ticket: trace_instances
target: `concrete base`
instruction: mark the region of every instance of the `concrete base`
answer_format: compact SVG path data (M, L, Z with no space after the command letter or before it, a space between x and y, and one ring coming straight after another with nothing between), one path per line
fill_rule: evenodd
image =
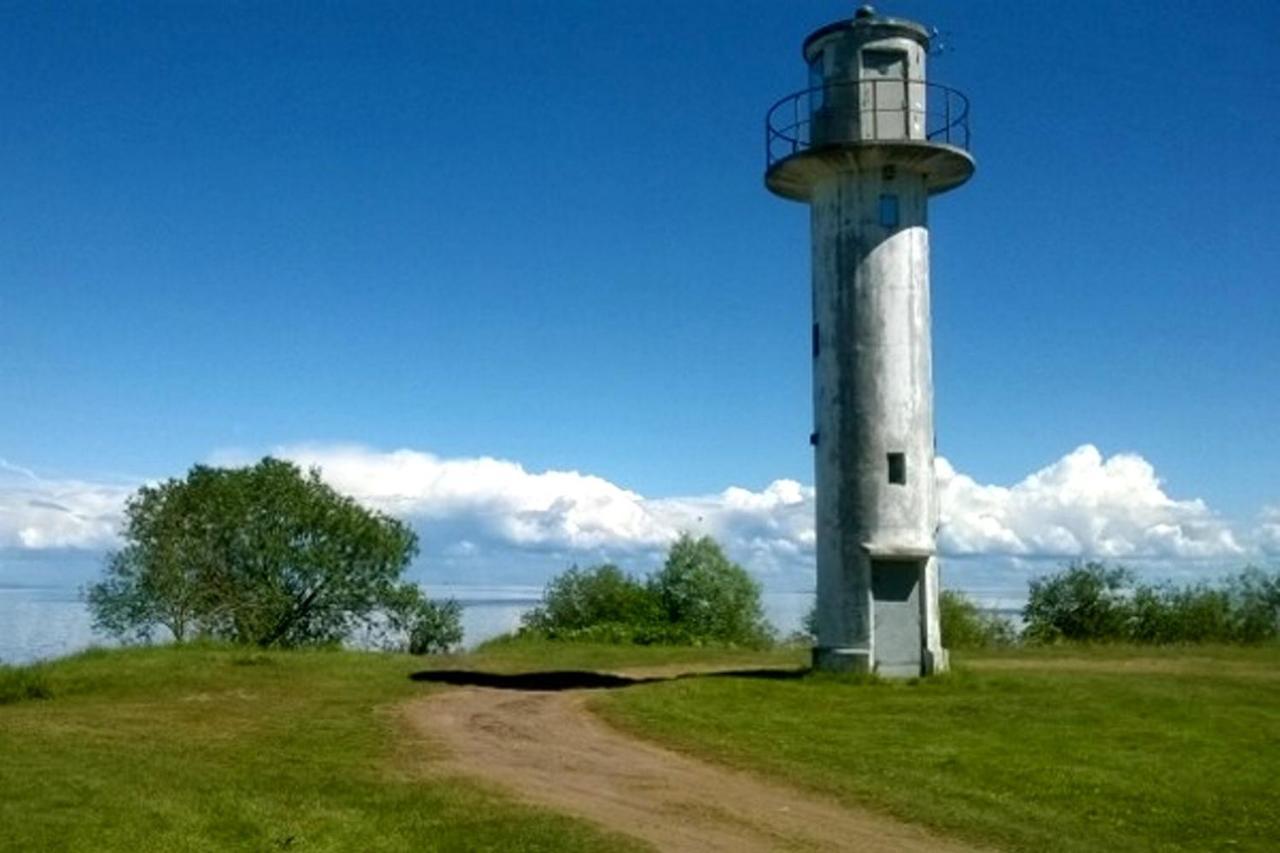
M814 669L819 671L863 674L871 672L872 668L870 651L866 649L852 648L831 648L815 647L812 651L812 664Z
M944 648L936 655L924 650L923 672L915 668L904 668L898 670L874 667L868 650L855 648L833 648L813 647L812 652L812 666L815 670L829 672L864 674L874 671L886 678L910 678L944 673L949 670L949 652Z
M926 675L946 673L949 669L949 654L948 650L944 648L939 650L937 654L932 654L925 650Z

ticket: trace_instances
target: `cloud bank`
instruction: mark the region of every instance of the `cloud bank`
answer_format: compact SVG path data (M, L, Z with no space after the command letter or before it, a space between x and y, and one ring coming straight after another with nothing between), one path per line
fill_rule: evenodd
M993 554L1045 558L1094 557L1102 558L1211 559L1245 554L1231 528L1200 500L1175 500L1165 493L1152 465L1136 454L1118 454L1106 459L1094 445L1084 445L1010 487L979 484L940 458L937 465L943 524L940 548L951 555Z
M415 450L379 451L359 446L301 445L274 448L273 454L319 468L327 481L365 504L410 521L422 536L425 560L481 571L501 560L540 564L554 571L567 562L606 559L647 566L681 530L716 536L733 556L761 575L810 571L814 555L813 488L782 478L757 491L736 486L708 495L650 498L594 475L573 471L529 471L516 462L485 457L450 459ZM1200 500L1169 497L1150 463L1134 453L1106 457L1093 445L1083 445L1011 486L981 484L940 458L936 463L942 510L941 551L948 556L988 556L1025 560L1085 558L1172 561L1213 561L1280 554L1280 507L1266 508L1255 528L1241 535ZM15 466L0 462L0 549L106 548L115 544L123 503L132 487L43 478Z
M115 544L124 502L135 487L92 483L78 480L43 479L33 472L0 459L0 546L20 549L105 548Z
M1257 536L1260 550L1267 555L1280 558L1280 506L1268 506L1262 511Z

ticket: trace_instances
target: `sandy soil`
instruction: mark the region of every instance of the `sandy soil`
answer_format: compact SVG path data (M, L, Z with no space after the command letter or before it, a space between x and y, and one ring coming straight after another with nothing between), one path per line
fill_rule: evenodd
M444 768L503 787L521 799L593 821L611 830L639 838L664 851L769 851L773 850L908 851L969 849L880 815L853 810L831 801L752 775L704 763L617 732L589 713L584 705L589 691L578 689L552 691L468 686L445 689L406 705L405 714L422 737L444 746Z

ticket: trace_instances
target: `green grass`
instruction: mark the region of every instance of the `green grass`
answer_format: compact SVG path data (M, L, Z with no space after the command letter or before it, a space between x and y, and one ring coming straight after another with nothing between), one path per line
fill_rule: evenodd
M329 651L277 653L194 647L91 652L38 667L0 669L0 850L144 851L287 850L311 851L552 850L576 851L629 849L626 841L576 821L520 805L471 784L436 776L425 756L434 748L411 733L395 711L399 702L435 689L406 678L428 662L404 656Z
M476 666L495 672L516 672L554 669L593 670L635 669L689 666L743 667L778 666L806 666L810 655L808 648L781 646L767 651L727 646L680 646L590 643L507 636L483 644L471 655L438 659L445 665L461 667Z
M20 667L0 665L0 706L21 701L50 698L52 694L46 667L39 665Z
M409 729L396 711L403 701L438 688L407 679L416 669L452 667L495 671L661 669L682 666L800 666L805 651L625 646L510 640L487 644L475 654L436 658L331 651L271 653L212 647L94 651L36 667L0 667L0 850L185 851L218 850L626 850L627 841L576 821L521 805L473 784L441 777L429 759L436 747ZM593 693L592 706L617 726L690 752L931 826L940 832L1010 850L1099 850L1270 849L1280 826L1280 648L1135 648L1103 646L1005 650L958 657L956 674L916 683L890 683L816 675L783 680L742 677L692 678Z
M944 833L1007 849L1052 851L1274 849L1280 827L1280 647L1259 648L1071 648L1009 651L960 659L955 674L915 683L884 683L817 675L785 681L744 678L688 679L597 695L592 706L616 726L708 758L753 770L932 827Z

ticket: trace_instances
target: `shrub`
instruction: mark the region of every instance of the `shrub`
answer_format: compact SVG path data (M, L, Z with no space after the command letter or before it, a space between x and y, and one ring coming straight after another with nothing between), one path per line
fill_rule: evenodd
M939 598L942 639L943 647L951 649L976 649L1011 645L1017 640L1017 633L1012 623L992 612L984 610L962 593L950 590L943 590Z
M1179 588L1169 584L1153 586L1140 585L1134 590L1130 606L1131 612L1125 638L1138 643L1194 643L1212 641L1230 642L1233 638L1231 603L1226 592L1202 584L1187 588Z
M1122 567L1110 568L1098 562L1072 563L1063 571L1031 581L1028 601L1023 612L1025 621L1024 638L1032 642L1083 641L1112 641L1126 639L1131 608L1125 589L1133 583L1133 573Z
M1025 613L1027 625L1023 636L1032 642L1083 641L1154 643L1257 643L1280 637L1280 575L1271 575L1252 567L1216 585L1204 583L1182 587L1169 583L1150 585L1136 583L1133 573L1123 567L1109 568L1099 563L1074 564L1059 573L1032 582Z
M1232 604L1234 633L1238 642L1253 643L1274 639L1280 635L1280 573L1269 575L1255 567L1248 567L1238 575L1228 579L1226 586L1227 593Z
M816 599L802 619L800 628L792 632L784 641L787 645L811 645L816 643L818 631L818 615Z
M742 567L728 560L718 544L708 536L695 539L683 533L672 546L662 569L650 578L648 585L660 608L662 621L684 631L692 638L747 645L762 645L770 642L773 634L763 616L759 586Z
M16 667L0 665L0 705L14 703L27 700L52 698L53 692L44 667L37 665Z
M549 638L599 642L653 644L700 644L709 642L759 646L771 642L772 633L762 614L759 585L740 567L728 560L714 540L683 535L673 544L662 569L644 581L633 578L611 563L584 569L575 566L548 582L543 603L522 618L523 631L539 633Z
M1198 643L1202 642L1253 643L1274 639L1280 634L1280 575L1270 576L1255 568L1249 568L1216 587L1204 583L1181 589L1170 584L1137 587L1133 596L1130 638L1137 642L1168 643Z
M651 594L644 584L634 579L611 563L583 569L575 566L548 582L542 605L526 614L522 621L530 629L551 632L579 631L608 625L633 628L658 623L657 607Z
M407 630L408 635L407 648L408 652L416 655L446 653L460 645L463 639L463 629L461 623L462 606L455 600L434 601L422 597L410 619Z

